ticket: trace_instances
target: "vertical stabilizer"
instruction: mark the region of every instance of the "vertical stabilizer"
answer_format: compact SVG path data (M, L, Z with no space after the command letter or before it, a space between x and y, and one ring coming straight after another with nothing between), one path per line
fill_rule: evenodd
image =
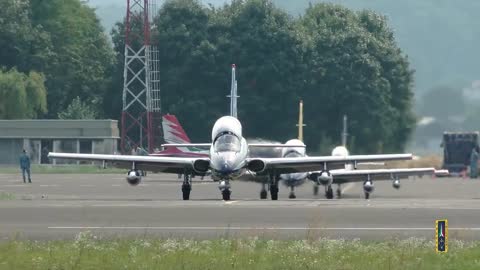
M343 117L343 130L341 136L341 138L342 146L346 147L347 145L347 135L348 137L347 128L347 117L345 114Z
M303 142L303 127L305 126L303 122L303 101L301 100L299 104L299 115L298 126L298 139Z
M234 64L232 64L232 71L231 86L231 90L230 95L226 96L230 98L230 116L237 118L238 118L237 111L237 100L239 97L237 94L237 88L236 73L235 75L236 69L236 65Z
M176 117L173 115L168 114L163 116L162 126L164 134L164 139L166 143L173 144L186 144L190 143L190 140L188 136Z

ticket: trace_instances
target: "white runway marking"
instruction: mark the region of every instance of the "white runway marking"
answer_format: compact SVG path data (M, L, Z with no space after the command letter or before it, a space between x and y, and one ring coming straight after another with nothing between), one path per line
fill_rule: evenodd
M14 185L3 185L3 187L26 187L29 185L25 184L18 184Z
M50 185L40 185L40 187L58 187L58 185L57 184L54 184Z
M225 204L229 205L232 204L239 202L237 201L225 201Z
M361 228L349 227L237 227L233 226L229 227L215 226L206 226L202 227L192 226L188 227L168 226L153 226L149 227L145 226L52 226L47 229L89 229L112 230L149 230L147 229L156 230L276 230L285 231L292 230L290 231L299 230L318 230L341 231L434 231L435 227L365 227ZM449 227L449 231L480 231L480 227L469 227L461 228Z

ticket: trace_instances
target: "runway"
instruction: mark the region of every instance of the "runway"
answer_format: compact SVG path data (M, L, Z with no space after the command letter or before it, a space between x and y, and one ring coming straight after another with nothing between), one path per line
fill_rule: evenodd
M416 237L433 238L435 219L445 218L449 219L450 239L480 239L480 181L459 178L413 179L403 181L400 191L393 189L390 181L375 183L375 191L370 200L364 200L361 183L344 185L343 199L326 200L322 193L317 197L312 194L312 186L309 182L297 189L297 200L288 200L288 188L281 187L279 201L263 200L258 199L260 186L254 183L232 182L232 201L223 202L216 182L194 179L191 201L182 201L180 190L181 180L172 175L148 175L140 186L132 187L127 184L123 175L73 175L67 174L33 175L34 184L22 184L19 175L0 175L0 238L7 239L18 237L38 240L49 239L70 239L82 231L89 230L101 237L141 236L202 238L225 237L246 237L255 236L279 239L299 239L325 237L334 238L357 238L369 240Z

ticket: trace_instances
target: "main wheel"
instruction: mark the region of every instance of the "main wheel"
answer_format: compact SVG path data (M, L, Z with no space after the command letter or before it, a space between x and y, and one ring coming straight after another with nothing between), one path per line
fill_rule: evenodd
M329 199L333 199L333 190L331 186L328 186L326 192L326 198Z
M365 199L367 199L368 201L370 194L371 193L366 192L365 193Z
M296 195L294 193L290 193L289 198L290 199L296 199Z
M313 195L317 196L319 191L319 186L318 185L314 185L313 188Z
M229 201L230 199L231 191L227 189L224 189L222 192L222 196L224 201Z
M182 186L182 190L183 200L189 200L191 189L191 185L185 184L183 185Z
M340 198L341 198L342 194L341 190L339 187L337 190L337 197Z
M273 200L278 200L278 187L276 185L272 185L270 188L271 198Z
M260 199L267 199L267 191L266 190L262 190L260 193Z

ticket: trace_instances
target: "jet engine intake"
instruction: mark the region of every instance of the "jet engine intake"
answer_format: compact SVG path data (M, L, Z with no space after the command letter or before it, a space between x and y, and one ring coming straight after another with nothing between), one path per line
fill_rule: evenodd
M317 175L317 183L322 185L327 186L331 185L333 181L333 177L331 176L330 172L326 171L322 171L318 174Z
M141 180L142 177L140 172L135 170L130 170L132 171L129 171L126 178L128 183L132 186L138 186L136 185L140 184Z
M372 193L374 190L374 186L372 181L368 180L364 183L363 188L365 193Z
M207 160L201 159L199 159L194 161L193 166L194 170L199 173L205 173L209 170L210 166L210 162Z
M247 169L253 172L257 173L261 172L265 170L266 166L265 162L259 159L254 159L249 162L247 166Z

